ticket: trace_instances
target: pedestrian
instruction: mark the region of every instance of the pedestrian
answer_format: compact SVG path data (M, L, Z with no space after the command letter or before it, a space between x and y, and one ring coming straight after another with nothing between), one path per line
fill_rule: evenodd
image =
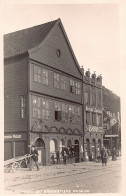
M107 161L108 157L107 149L103 148L101 150L101 155L102 165L105 165L103 164L107 165Z
M113 148L112 153L112 161L115 161L116 159L116 150L117 149Z
M63 157L63 161L66 166L67 157L67 154L65 150L64 149Z
M60 164L60 154L58 150L56 153L57 164Z
M51 157L52 163L53 164L55 164L55 160L54 155L53 153Z
M32 157L31 155L31 161L29 170L31 171L33 166L33 163L35 163L37 170L39 170L38 161L38 152L34 145L32 145L31 148L31 153Z
M107 149L104 149L103 159L103 163L104 163L106 167L107 164L108 154Z

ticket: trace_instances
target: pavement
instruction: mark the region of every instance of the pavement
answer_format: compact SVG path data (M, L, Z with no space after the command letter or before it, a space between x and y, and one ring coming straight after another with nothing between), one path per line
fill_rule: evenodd
M111 161L111 159L108 161L107 166L102 166L102 164L101 163L91 162L83 162L70 164L64 165L56 165L44 166L40 166L40 170L38 171L37 171L35 166L32 171L28 171L30 170L27 168L21 168L21 170L18 170L12 171L9 173L5 173L4 176L4 183L5 189L9 186L14 186L22 183L29 182L34 180L38 180L40 178L45 179L49 179L53 177L59 177L73 174L79 172L87 172L91 170L96 170L100 168L107 168L116 166L121 165L121 157L118 157L116 161Z

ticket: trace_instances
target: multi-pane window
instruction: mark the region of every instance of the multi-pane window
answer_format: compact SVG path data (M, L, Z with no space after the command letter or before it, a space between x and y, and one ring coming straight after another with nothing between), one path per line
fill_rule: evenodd
M41 83L42 79L41 81L41 67L39 66L34 65L34 81L40 83Z
M98 126L102 126L102 115L101 114L97 114L97 124Z
M65 76L61 76L61 88L62 90L66 90L66 77Z
M68 105L64 103L62 103L62 120L63 122L67 122L68 120Z
M57 73L54 73L54 87L62 90L66 90L66 77L61 75Z
M48 70L40 67L41 66L34 65L34 81L40 83L47 85L48 85L49 81L48 72Z
M44 119L49 119L49 103L48 99L39 97L37 96L32 96L32 102L33 110L32 115L33 113L33 118Z
M70 124L72 122L74 122L74 118L75 114L74 116L75 112L75 109L73 105L69 105L69 120Z
M76 123L78 123L76 124L80 123L80 117L81 113L80 108L79 106L69 105L65 103L57 102L56 100L55 105L55 120L63 122Z
M85 86L84 98L84 102L85 104L89 104L89 90L88 86Z
M97 106L100 107L101 107L101 90L99 89L97 89Z
M25 96L21 96L21 117L22 119L26 117L26 97Z
M42 119L49 119L49 100L45 98L42 98Z
M48 80L49 82L48 75L48 70L42 68L42 83L48 85Z
M96 123L96 114L94 113L92 113L92 124L95 125Z
M90 124L90 112L86 112L86 123L89 124Z
M56 73L54 73L54 87L56 88L60 88L60 75Z
M59 121L63 120L62 119L61 113L62 115L61 110L61 102L57 102L56 100L55 105L55 120Z
M75 94L80 95L80 82L77 81L70 78L70 91Z
M95 106L95 101L96 103L95 99L96 101L95 95L96 97L95 90L94 88L91 88L91 105L94 106Z
M76 122L79 123L80 123L80 119L81 115L80 107L76 106L75 108L75 112Z

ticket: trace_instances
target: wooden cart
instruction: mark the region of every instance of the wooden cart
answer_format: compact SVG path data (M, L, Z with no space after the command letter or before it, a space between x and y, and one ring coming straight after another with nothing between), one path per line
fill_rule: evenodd
M27 154L26 155L18 157L17 157L4 161L4 172L8 172L16 170L20 170L21 168L21 166L23 162L27 165L28 162L31 156L32 156L34 155Z

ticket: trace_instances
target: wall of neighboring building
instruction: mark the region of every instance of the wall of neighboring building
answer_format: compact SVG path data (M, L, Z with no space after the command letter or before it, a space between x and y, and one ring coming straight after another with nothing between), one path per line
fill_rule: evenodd
M27 140L28 112L27 107L28 107L27 103L28 89L28 60L26 56L23 55L19 57L13 57L5 60L4 65L4 118L5 138L5 159L11 158L22 154L22 155L26 153L27 147ZM21 101L22 97L24 98L25 96L25 106L21 106ZM23 116L20 115L22 115L21 108L25 110Z
M85 76L84 77L84 145L85 155L85 159L90 160L96 160L100 153L101 149L101 148L103 145L103 113L102 108L103 104L102 93L102 89L101 87L102 83L101 78L96 77L95 73L94 75L93 73L91 77L89 71L87 71Z

